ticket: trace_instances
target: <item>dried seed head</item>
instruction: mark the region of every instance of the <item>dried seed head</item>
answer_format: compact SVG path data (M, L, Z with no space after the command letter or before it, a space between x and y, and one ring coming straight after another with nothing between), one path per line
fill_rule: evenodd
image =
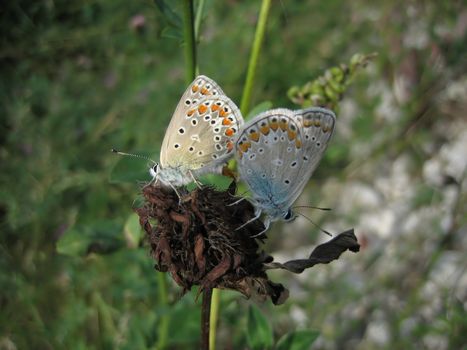
M272 258L260 251L257 239L252 238L265 228L259 220L237 230L239 226L254 216L254 207L246 200L231 206L238 198L234 197L235 187L234 183L228 191L217 191L210 187L204 187L185 194L180 202L174 190L159 186L145 186L143 192L146 202L144 206L136 210L140 218L140 222L147 234L151 247L151 252L156 261L156 269L169 272L177 284L189 291L193 285L199 285L201 291L207 288L225 288L237 290L248 297L253 296L263 299L270 297L274 303L281 303L289 296L287 291L282 285L270 282L262 265L266 262L271 262ZM156 225L150 224L155 220Z
M346 249L357 253L359 246L352 229L342 233L331 240L315 248L308 258L289 261L282 264L273 262L273 258L260 249L258 242L266 237L252 238L264 230L264 226L259 219L239 229L238 228L254 216L254 207L246 200L230 205L239 199L234 196L236 187L234 181L228 191L218 191L210 187L206 187L183 193L181 201L172 189L154 185L148 185L143 188L143 195L146 201L143 207L136 209L140 219L140 223L147 234L151 248L151 253L156 261L156 270L170 273L175 282L187 291L194 285L200 285L200 292L212 288L224 288L236 290L247 296L263 300L269 297L274 304L281 304L288 298L288 290L282 285L270 281L266 273L267 269L285 269L296 274L317 264L328 263L338 258Z

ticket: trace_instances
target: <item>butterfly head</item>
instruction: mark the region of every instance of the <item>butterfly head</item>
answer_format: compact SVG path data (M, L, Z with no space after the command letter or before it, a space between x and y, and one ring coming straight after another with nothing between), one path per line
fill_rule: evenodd
M149 171L150 175L154 178L156 178L159 172L159 165L158 163L154 163L150 168Z

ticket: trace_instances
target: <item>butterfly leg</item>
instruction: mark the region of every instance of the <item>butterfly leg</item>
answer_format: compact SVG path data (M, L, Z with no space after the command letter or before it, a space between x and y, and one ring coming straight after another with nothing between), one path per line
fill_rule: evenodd
M260 236L267 231L270 225L271 221L269 217L267 217L264 222L264 224L263 222L265 228L259 233L255 235L251 236L251 238L255 238Z
M173 186L170 182L169 184L172 189L173 189L177 196L179 200L179 206L182 202L182 198L180 194L177 190L175 186Z
M237 228L235 229L238 230L244 227L254 221L260 218L262 212L261 209L256 209L255 212L255 216Z
M243 197L238 200L232 203L226 205L229 206L233 206L238 204L247 198Z
M190 169L189 173L192 179L197 186L197 187L201 189L202 188L202 184L196 179L191 170Z

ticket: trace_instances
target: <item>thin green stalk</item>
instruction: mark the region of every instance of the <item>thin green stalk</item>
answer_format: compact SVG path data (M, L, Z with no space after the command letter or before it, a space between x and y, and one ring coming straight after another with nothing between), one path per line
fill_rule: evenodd
M199 41L200 33L200 29L202 18L203 12L204 10L205 0L199 0L196 12L195 23L195 39L197 43Z
M158 325L158 335L157 350L161 350L165 348L167 344L169 327L170 317L166 312L164 312ZM161 272L157 272L159 299L160 303L163 308L168 308L168 296L166 274Z
M185 64L186 68L185 72L186 76L186 81L187 85L191 83L194 79L196 75L196 64L197 66L196 53L195 35L194 24L194 19L193 0L183 0L183 30L184 42Z
M210 320L209 350L215 350L216 336L217 323L218 319L220 304L220 290L216 288L212 291L211 303Z
M261 7L257 26L250 58L248 68L246 80L242 96L241 105L240 109L243 116L246 116L249 110L256 72L257 65L262 44L266 27L267 19L270 7L271 0L263 0Z

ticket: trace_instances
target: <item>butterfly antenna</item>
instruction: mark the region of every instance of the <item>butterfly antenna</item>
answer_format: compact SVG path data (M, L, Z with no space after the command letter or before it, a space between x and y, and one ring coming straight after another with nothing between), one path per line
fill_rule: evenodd
M295 206L291 209L300 208L307 208L316 209L324 211L330 211L333 209L331 208L320 207L312 206Z
M332 234L326 230L325 230L320 226L313 221L308 217L301 213L297 212L295 213L302 216L313 224L313 225L324 233L332 237L334 235Z
M124 156L129 156L146 160L151 162L155 164L157 164L158 163L148 157L141 155L128 153L119 151L113 148L110 150L114 153Z

